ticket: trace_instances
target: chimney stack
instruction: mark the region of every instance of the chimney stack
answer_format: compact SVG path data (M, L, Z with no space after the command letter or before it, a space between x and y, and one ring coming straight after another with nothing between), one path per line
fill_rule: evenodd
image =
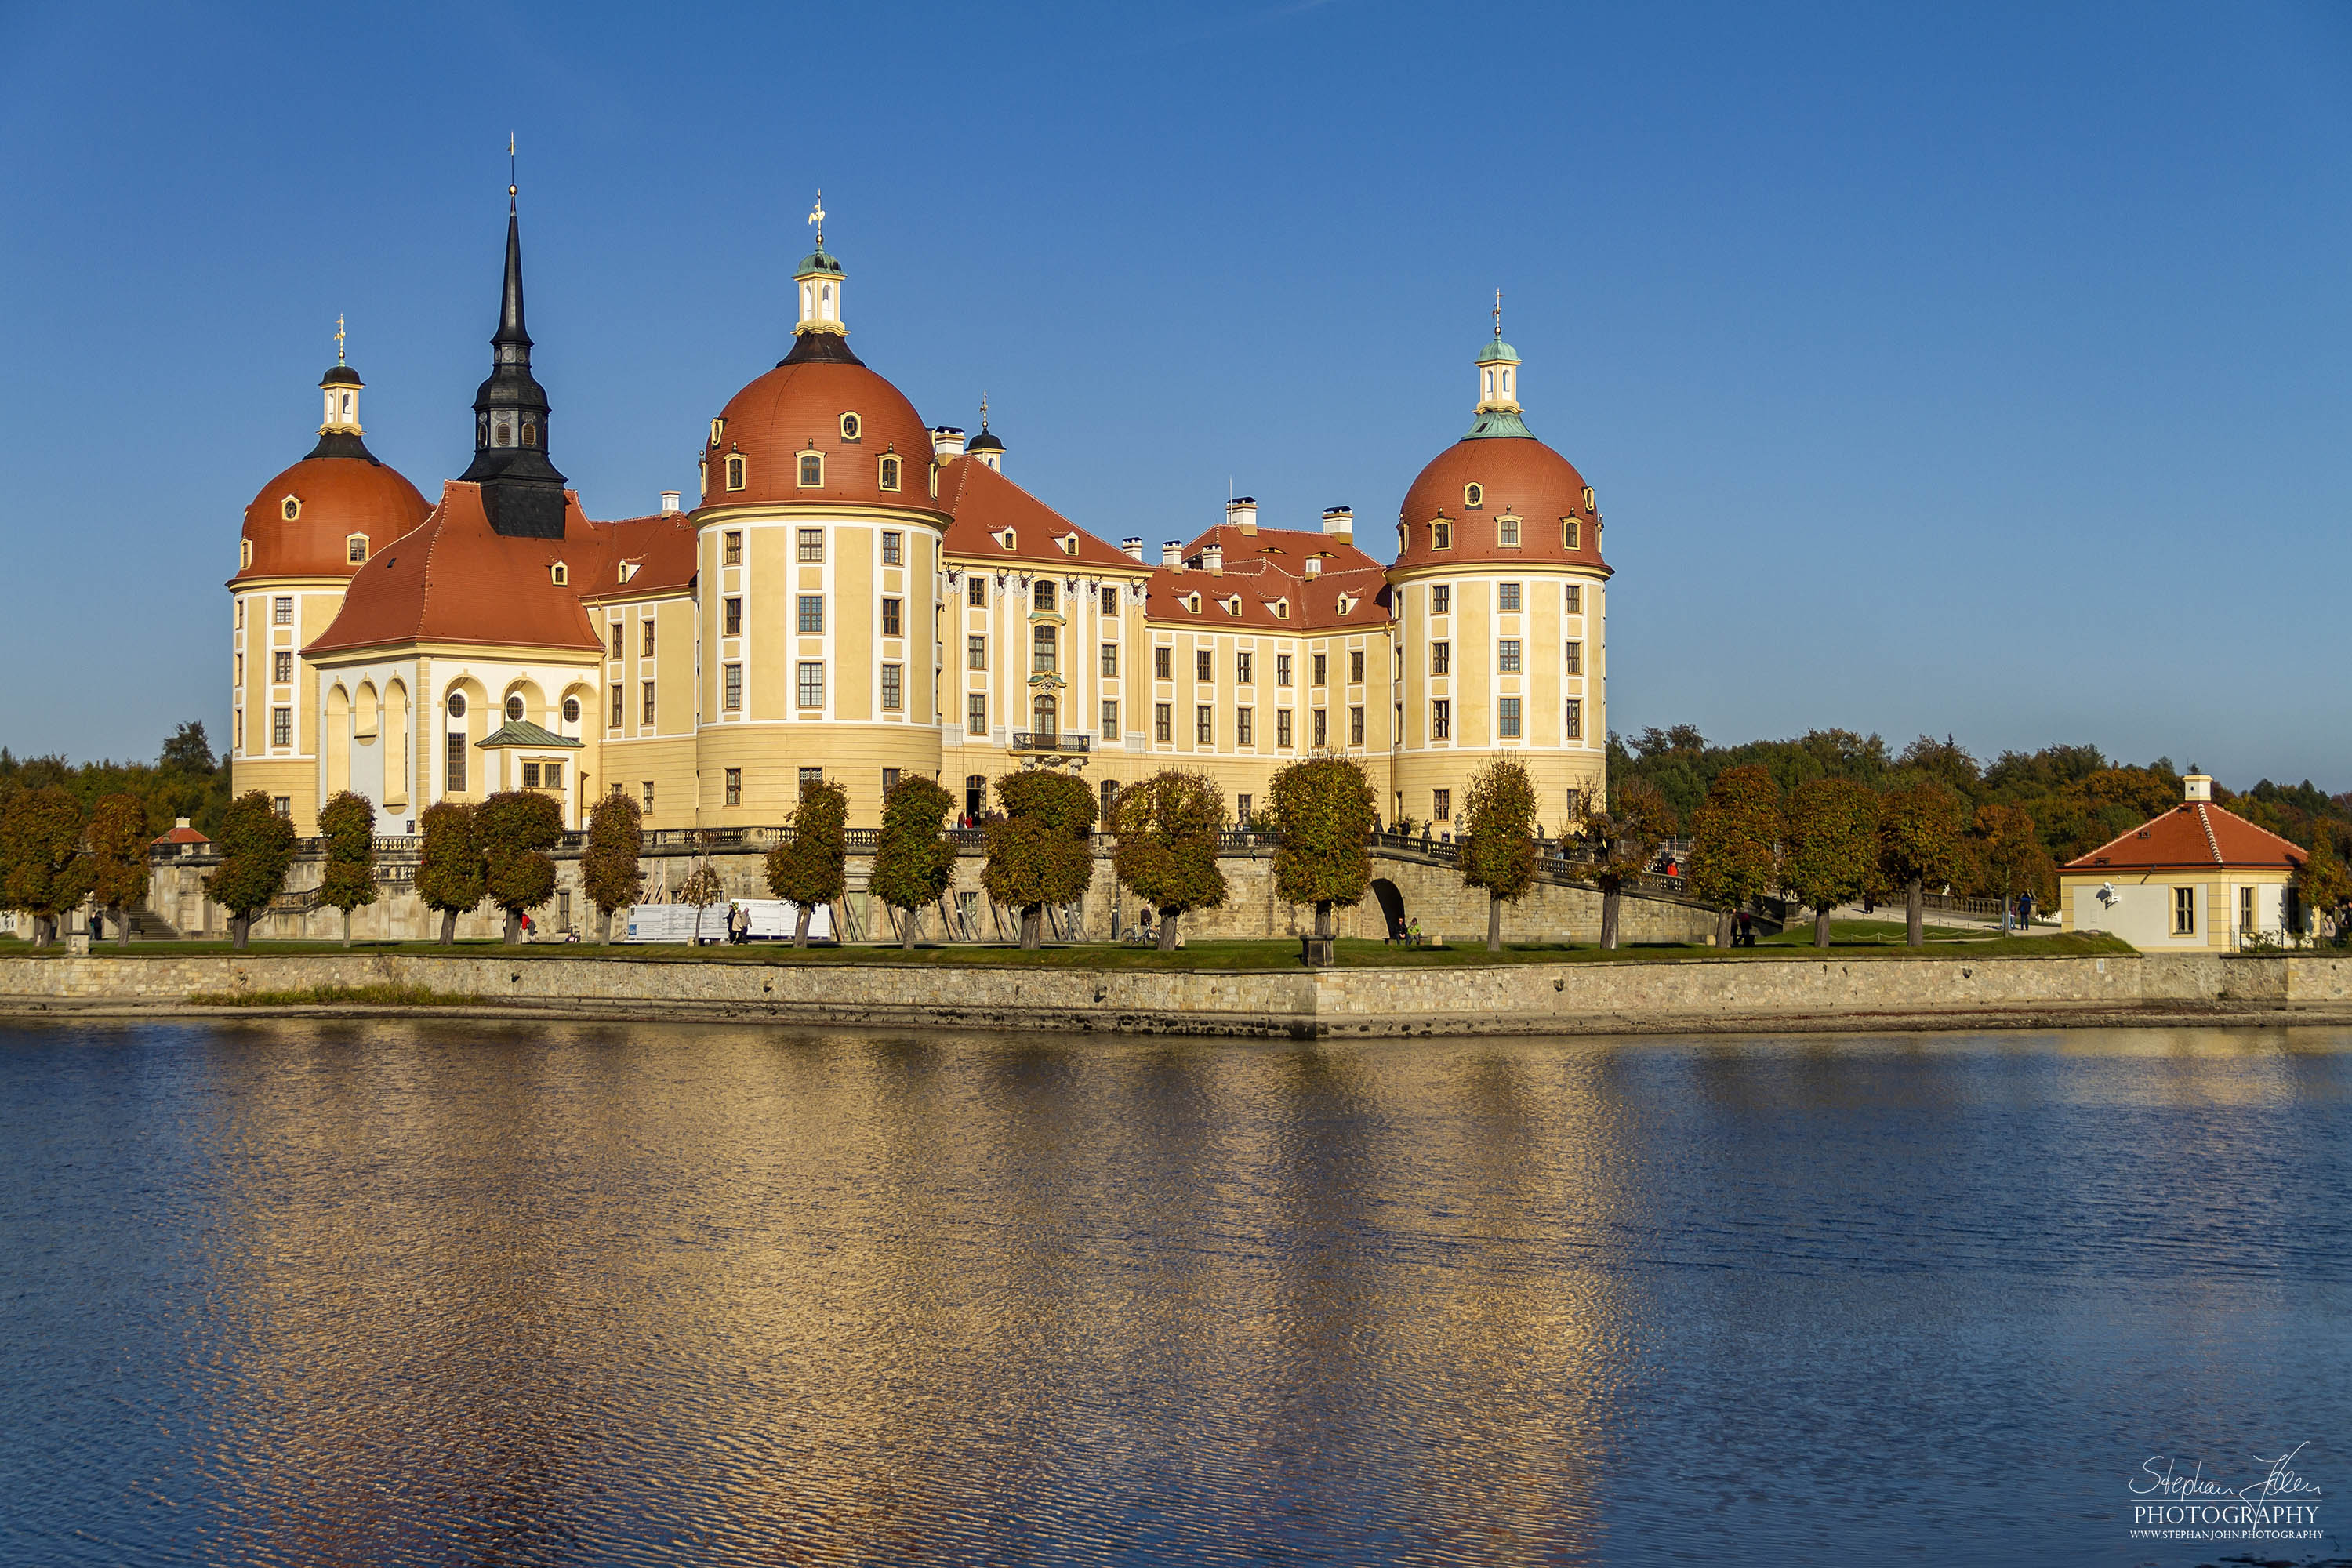
M681 511L682 492L676 490L666 490L661 492L660 513L665 514L674 514Z
M2183 781L2185 800L2189 803L2210 802L2212 798L2212 780L2210 776L2200 773L2192 772L2185 776Z
M930 433L936 457L946 458L963 455L966 448L965 433L961 427L933 427Z
M1240 497L1230 500L1225 505L1226 523L1237 528L1245 534L1255 534L1256 531L1256 503L1252 497Z
M1223 545L1213 543L1205 547L1202 556L1204 568L1213 574L1223 574Z
M1122 539L1120 546L1122 552L1135 561L1142 562L1144 541L1139 537L1131 537Z
M1182 545L1181 541L1171 540L1164 542L1161 551L1161 566L1180 572L1183 571Z
M1323 531L1326 534L1346 540L1352 541L1353 517L1351 507L1345 505L1326 508L1323 513Z

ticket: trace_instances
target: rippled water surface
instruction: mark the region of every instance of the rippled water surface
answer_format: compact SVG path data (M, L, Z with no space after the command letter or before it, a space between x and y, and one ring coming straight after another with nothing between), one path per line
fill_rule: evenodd
M2151 1454L2233 1473L2298 1442L2332 1541L2269 1553L2284 1561L2338 1552L2352 1519L2352 1037L2340 1032L2172 1032L1798 1040L1423 1042L1327 1047L668 1028L293 1024L0 1031L0 1562L38 1563L2206 1563L2243 1549L2131 1542L2127 1483Z

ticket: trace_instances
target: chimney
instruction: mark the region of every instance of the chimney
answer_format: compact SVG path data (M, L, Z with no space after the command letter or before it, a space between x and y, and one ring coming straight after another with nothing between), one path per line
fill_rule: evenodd
M1143 558L1143 540L1139 537L1129 537L1122 540L1120 546L1123 552L1135 561L1140 562Z
M1352 541L1353 517L1351 507L1343 504L1327 508L1323 513L1323 531L1328 535Z
M675 514L681 510L682 491L666 490L661 492L660 513L665 514Z
M2210 776L2200 773L2192 772L2185 776L2183 781L2185 801L2191 803L2211 802L2212 797L2212 780Z
M965 432L960 427L933 427L930 433L936 457L945 458L963 455L965 451Z
M1252 497L1240 497L1230 500L1226 504L1225 512L1227 525L1238 528L1244 534L1255 534L1256 531L1256 503Z
M1202 556L1204 568L1213 574L1223 574L1223 548L1221 544L1212 543L1204 548Z
M1183 571L1182 544L1181 541L1164 541L1161 552L1161 566L1180 572Z

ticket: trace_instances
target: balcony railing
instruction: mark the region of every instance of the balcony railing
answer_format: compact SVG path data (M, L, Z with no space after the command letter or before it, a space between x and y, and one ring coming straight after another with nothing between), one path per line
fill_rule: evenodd
M1012 749L1015 751L1052 752L1066 754L1083 754L1090 752L1091 734L1082 731L1014 731L1012 735Z

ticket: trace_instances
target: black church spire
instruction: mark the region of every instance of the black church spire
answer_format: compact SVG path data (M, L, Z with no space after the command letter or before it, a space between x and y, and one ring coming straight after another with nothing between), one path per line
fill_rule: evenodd
M547 457L549 404L530 368L531 342L525 328L516 186L511 185L502 300L498 327L493 337L493 369L476 395L477 452L462 479L481 484L486 511L495 531L510 536L561 539L563 535L564 479Z

